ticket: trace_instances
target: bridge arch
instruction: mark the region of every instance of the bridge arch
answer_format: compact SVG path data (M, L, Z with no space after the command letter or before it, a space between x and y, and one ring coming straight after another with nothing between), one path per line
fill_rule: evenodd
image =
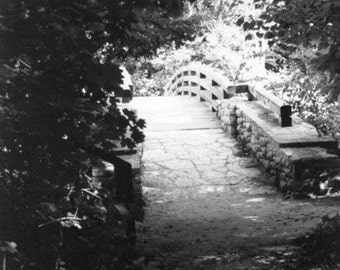
M235 91L234 85L225 77L221 75L213 69L207 66L199 64L192 64L181 68L174 74L169 82L166 86L166 93L169 95L185 95L198 96L201 101L205 101L209 104L212 111L216 111L221 101L221 100L229 98L234 95Z
M260 85L236 84L232 83L224 76L212 68L201 64L192 64L181 68L174 74L169 82L166 86L166 93L169 95L185 95L198 96L200 100L208 103L212 111L216 112L222 101L230 98L239 93L248 93L248 101L258 100L266 106L278 116L282 127L287 127L292 126L292 118L291 120L292 111L291 106L283 102L277 97L263 89L262 90Z

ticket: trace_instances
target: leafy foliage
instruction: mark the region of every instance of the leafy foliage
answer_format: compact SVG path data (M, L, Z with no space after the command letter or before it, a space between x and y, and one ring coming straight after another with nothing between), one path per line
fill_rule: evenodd
M1 37L0 56L0 204L0 240L16 242L20 255L20 263L14 258L10 269L26 268L31 269L117 269L124 257L121 253L123 243L114 238L119 235L115 196L117 195L112 180L105 183L96 182L89 172L102 164L102 160L115 159L114 150L121 147L133 147L144 140L142 129L145 125L144 120L138 119L134 112L126 109L121 110L116 103L115 97L121 90L122 79L119 64L129 55L151 54L162 44L175 39L179 42L186 33L172 29L177 27L179 22L169 18L166 12L178 12L180 5L175 8L164 1L117 1L95 0L56 1L6 0L0 2L0 33ZM164 38L165 33L170 37Z
M331 78L333 82L333 87L329 93L336 97L340 94L338 90L340 82L339 77L340 70L338 64L340 59L339 48L340 19L339 14L339 5L338 1L328 1L318 0L314 1L306 0L293 1L279 0L268 1L266 0L255 0L255 7L257 11L250 14L240 16L236 23L241 26L252 35L267 41L277 55L276 60L277 64L282 63L288 63L292 60L297 60L304 65L308 65L314 69L319 71L326 72ZM294 52L301 54L307 53L310 57L308 59L300 57L294 57Z
M174 18L170 20L164 17L164 11L152 12L149 10L138 10L135 14L138 20L139 24L134 24L128 32L129 36L133 37L138 43L133 49L132 53L134 57L139 56L143 57L150 56L162 45L174 43L177 48L185 42L183 41L192 39L192 36L196 30L191 21L186 19L185 17Z
M283 92L286 96L286 100L293 106L293 111L305 120L315 126L321 134L330 134L339 137L340 133L340 119L339 115L340 107L339 102L331 100L330 96L320 92L327 87L327 78L324 78L317 74L313 76L297 73L293 76L291 85L287 85Z
M316 127L319 133L325 135L332 135L336 138L339 138L340 134L340 121L339 114L340 106L339 102L332 97L331 91L334 86L332 81L322 72L306 68L305 72L302 72L298 66L292 74L291 69L281 71L279 75L273 76L265 86L267 90L272 91L282 99L292 106L293 113Z
M329 170L322 170L314 168L309 168L301 172L299 176L304 180L302 181L289 182L289 190L285 190L285 198L306 199L315 199L329 197L338 197L340 193L340 179L339 172L336 170L327 169Z
M340 240L339 238L340 234L340 219L339 214L333 217L325 216L322 219L322 223L320 223L314 231L301 238L297 239L297 241L301 246L301 250L298 261L299 265L299 269L301 268L303 269L312 266L335 267L336 270L339 266L340 260L339 246Z
M246 6L234 7L229 3L221 1L221 5L216 2L204 1L197 1L193 4L187 3L185 7L184 15L192 22L191 26L195 30L192 40L189 40L179 47L174 43L170 46L164 46L157 50L157 54L153 57L149 58L141 58L136 61L131 61L132 71L134 79L137 83L137 91L142 95L158 95L162 93L165 85L177 69L192 62L197 62L206 64L218 69L232 81L241 81L266 77L267 73L264 66L264 59L265 53L255 40L248 40L245 42L246 33L234 24L232 20L237 18L234 8L240 11Z

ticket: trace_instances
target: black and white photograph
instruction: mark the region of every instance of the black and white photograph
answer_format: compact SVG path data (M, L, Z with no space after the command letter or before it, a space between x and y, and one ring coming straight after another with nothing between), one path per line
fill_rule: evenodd
M0 0L0 270L340 270L340 0Z

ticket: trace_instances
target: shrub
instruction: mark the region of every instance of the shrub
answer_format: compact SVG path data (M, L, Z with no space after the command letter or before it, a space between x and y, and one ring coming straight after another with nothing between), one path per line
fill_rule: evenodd
M302 247L299 253L297 265L298 265L298 269L305 268L312 266L332 267L332 269L339 269L340 265L340 215L333 216L335 217L324 216L321 223L316 227L313 232L307 234L307 235L297 239L297 243Z

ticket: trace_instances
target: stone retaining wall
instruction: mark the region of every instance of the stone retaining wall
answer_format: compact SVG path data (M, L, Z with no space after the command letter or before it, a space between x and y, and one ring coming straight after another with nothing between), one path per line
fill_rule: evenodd
M255 101L250 102L237 98L232 98L221 102L217 113L223 124L222 125L227 133L237 138L243 145L248 150L252 153L270 175L280 189L284 191L291 190L296 191L301 186L300 183L320 169L328 167L340 169L340 160L338 155L329 153L329 148L336 148L337 142L333 139L329 137L319 137L314 127L305 123L301 119L295 118L294 120L293 127L283 128L280 127L279 118L268 109L264 108L261 104Z

